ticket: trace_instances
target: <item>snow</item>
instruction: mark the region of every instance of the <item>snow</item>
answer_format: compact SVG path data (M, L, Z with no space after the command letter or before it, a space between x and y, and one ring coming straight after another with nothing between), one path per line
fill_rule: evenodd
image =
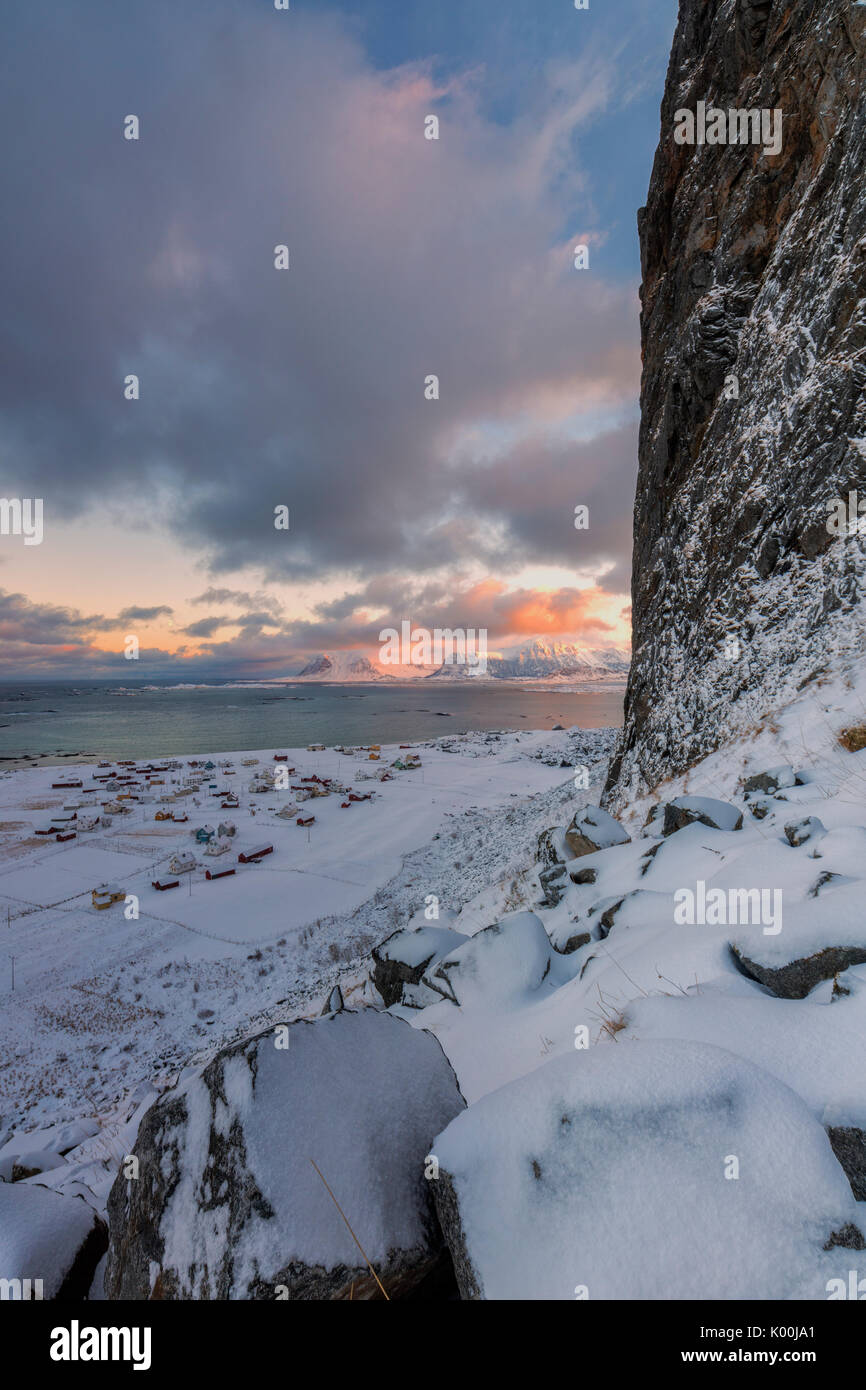
M204 775L202 792L173 804L191 817L186 825L154 821L158 801L68 847L33 840L28 827L46 815L32 804L51 800L51 767L0 772L0 822L19 827L0 836L0 912L4 920L4 949L0 957L0 1046L3 1062L0 1143L14 1149L41 1147L37 1134L52 1124L99 1123L94 1152L47 1179L83 1192L101 1209L114 1171L134 1140L132 1099L143 1085L155 1095L174 1083L180 1070L277 1017L316 1016L338 980L349 1008L361 998L372 946L422 914L428 894L438 895L441 931L464 906L467 920L456 925L461 936L478 929L473 899L492 884L507 898L515 872L523 890L526 840L562 815L562 798L573 800L569 769L576 761L603 770L611 733L571 731L457 735L414 745L424 767L363 785L375 798L342 810L338 794L316 801L317 823L309 835L275 813L293 799L290 789L247 798L243 782L271 760L274 749L235 752L240 800L231 857L206 859L170 893L153 890L175 852L189 850L192 830L216 818ZM360 786L361 757L286 749L297 771ZM105 880L139 903L94 910L90 890ZM235 865L236 854L266 839L275 851L258 865ZM207 883L204 869L232 858L236 876ZM166 794L174 792L192 773L185 767L166 776ZM383 765L401 750L383 746ZM239 774L249 756L259 761ZM13 993L10 954L16 958Z
M531 1076L489 1094L455 1119L433 1144L441 1169L453 1177L468 1253L485 1298L534 1300L603 1299L824 1298L826 1280L847 1270L851 1252L821 1250L830 1235L856 1216L856 1204L823 1131L799 1097L764 1070L723 1049L667 1039L604 1047L549 1061Z
M463 1107L453 1074L435 1040L378 1011L341 1012L290 1028L287 1047L279 1048L270 1032L221 1059L218 1092L201 1076L192 1077L180 1090L189 1120L164 1143L178 1139L180 1181L172 1192L158 1227L165 1242L161 1267L175 1270L193 1297L209 1270L212 1283L226 1256L228 1224L232 1218L230 1297L244 1297L253 1283L297 1262L330 1270L364 1262L314 1167L315 1162L339 1201L374 1266L384 1264L392 1250L409 1250L426 1244L423 1172L430 1137ZM243 1132L244 1190L235 1185L240 1213L231 1211L226 1192L212 1188L209 1147L211 1126L223 1136ZM244 1193L261 1193L259 1206L244 1198Z
M670 804L679 810L688 812L703 823L707 823L720 830L737 830L743 814L735 807L726 802L703 796L681 796L674 799Z
M864 721L866 670L854 667L830 673L734 742L610 817L585 803L599 793L611 737L572 731L451 737L421 744L424 768L374 780L400 750L383 749L381 766L338 754L289 751L299 775L333 776L376 795L341 811L339 795L320 799L311 837L276 816L292 793L273 790L237 810L236 852L268 838L276 852L232 878L206 885L200 870L174 894L153 894L150 879L211 811L204 791L186 827L151 823L154 806L70 848L18 838L0 840L0 905L11 910L7 949L16 953L16 992L4 992L0 1036L11 1103L0 1118L0 1155L42 1148L45 1128L98 1117L99 1127L37 1181L101 1205L123 1154L129 1153L146 1099L195 1077L217 1048L284 1018L317 1018L337 981L349 1009L380 1002L368 980L373 946L410 966L434 956L420 985L406 985L394 1018L437 1037L466 1097L473 1153L493 1165L499 1140L512 1189L493 1185L482 1217L486 1287L502 1291L531 1276L530 1296L572 1297L575 1284L591 1283L590 1296L703 1297L823 1297L826 1278L844 1277L851 1255L820 1248L845 1219L866 1230L821 1127L866 1125L864 965L817 983L805 999L779 999L739 969L731 947L770 971L833 947L866 949L862 904L866 875L866 750L851 754L838 743L839 732ZM585 1146L571 1178L583 1201L575 1215L561 1192L562 1229L524 1180L529 1138L545 1134L548 1079L562 1072L565 1098L597 1110L587 1132L611 1147L612 1181ZM778 933L761 920L679 923L676 895L781 894ZM0 776L0 815L31 823L51 773L36 769ZM723 1188L741 1192L742 1213L729 1212L706 1167L720 1153L750 1154L753 1168ZM90 907L90 887L109 878L140 899L140 917ZM574 816L593 817L606 847L574 859L563 838ZM546 843L566 859L553 906L539 883ZM623 1115L632 1116L642 1170L612 1143ZM193 1166L206 1141L210 1110L192 1114L186 1145ZM232 1073L222 1125L254 1104ZM667 804L709 816L663 836ZM743 794L745 780L763 774L777 789ZM575 789L573 767L592 765L590 790ZM547 1273L534 1235L535 1219L553 1254ZM696 1220L678 1204L679 1188L706 1211ZM722 1117L724 1086L737 1101L736 1124ZM668 1071L639 1059L671 1047ZM807 826L810 838L792 845L786 827ZM605 1218L616 1234L608 1254L601 1254ZM593 1261L591 1276L572 1266L583 1250ZM702 1250L707 1273L701 1285L694 1261ZM568 1260L562 1246L568 1229L576 1232ZM517 1217L501 1220L511 1192ZM486 1178L466 1175L482 1196ZM208 1241L222 1239L216 1215ZM695 1229L689 1253L682 1231ZM424 912L435 898L439 919Z
M411 967L416 967L429 960L432 966L442 956L465 940L463 935L447 928L429 925L410 928L396 933L385 941L377 952L382 959L400 961ZM448 914L454 918L457 914Z
M2 1182L0 1189L0 1278L42 1280L42 1295L46 1300L55 1297L78 1252L94 1223L94 1213L81 1198L62 1195L26 1182L13 1184Z
M630 837L620 824L607 812L597 806L588 806L576 813L566 833L566 840L570 832L584 837L595 845L600 850L627 843Z

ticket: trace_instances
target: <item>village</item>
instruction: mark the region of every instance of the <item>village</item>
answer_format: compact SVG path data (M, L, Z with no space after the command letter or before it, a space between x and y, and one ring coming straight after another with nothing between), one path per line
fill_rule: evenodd
M210 883L223 880L275 853L273 840L247 844L246 837L238 838L238 820L290 823L309 832L318 818L304 803L336 797L342 811L373 801L376 790L356 791L347 779L289 767L289 753L276 751L269 762L257 756L242 757L239 770L232 758L176 760L138 763L134 760L99 761L86 784L84 778L65 775L51 782L51 791L70 792L72 798L33 831L33 836L63 844L86 839L114 827L135 826L139 834L150 819L161 828L160 840L168 827L186 826L185 838L156 861L159 870L150 887L158 893L180 888L182 877L191 884L196 876ZM422 766L420 754L401 744L396 757L379 769L357 766L352 781L383 784L399 773L419 770ZM92 907L101 911L123 902L128 919L138 914L138 897L115 882L101 882L90 890ZM382 763L381 744L352 747L335 745L332 752L348 758L364 758L369 763ZM213 816L217 824L195 824L202 812L231 812L231 816ZM323 743L308 744L306 753L317 757L328 752ZM290 792L290 799L279 800L283 792Z

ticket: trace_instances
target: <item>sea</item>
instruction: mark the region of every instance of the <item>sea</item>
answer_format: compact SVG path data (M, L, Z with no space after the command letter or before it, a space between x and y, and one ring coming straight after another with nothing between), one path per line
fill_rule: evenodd
M473 731L495 731L578 726L589 729L622 725L624 686L605 686L585 691L527 688L515 683L475 685L433 685L424 681L391 685L325 684L247 684L211 683L193 686L100 682L0 683L0 764L56 757L120 757L141 758L302 746L312 742L355 744L412 742Z

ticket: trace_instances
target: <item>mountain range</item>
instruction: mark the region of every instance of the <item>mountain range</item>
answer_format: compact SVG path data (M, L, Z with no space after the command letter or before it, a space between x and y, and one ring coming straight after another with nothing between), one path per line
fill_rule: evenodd
M631 657L627 651L617 648L585 648L570 644L537 639L521 646L488 656L483 676L473 665L465 663L444 664L437 668L401 666L385 666L356 651L340 651L319 654L307 663L293 679L299 681L344 683L367 682L385 682L402 679L428 679L433 681L575 679L590 681L626 681Z

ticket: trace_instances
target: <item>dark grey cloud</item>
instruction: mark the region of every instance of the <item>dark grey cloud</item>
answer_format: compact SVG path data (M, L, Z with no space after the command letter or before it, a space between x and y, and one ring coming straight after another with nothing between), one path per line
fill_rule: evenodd
M436 92L422 67L396 76L371 70L358 43L333 15L293 10L289 26L265 6L216 1L197 8L150 0L146 5L69 7L20 6L10 20L0 101L3 182L5 214L0 222L0 283L7 345L0 361L0 444L23 494L44 496L47 515L71 516L97 500L118 499L205 556L216 573L252 563L270 581L407 570L419 575L482 560L504 573L526 563L616 563L616 584L626 587L634 463L624 435L611 445L616 485L605 500L610 460L601 446L564 445L557 416L636 395L639 364L635 288L605 283L600 249L588 274L571 271L567 245L577 234L581 176L570 135L614 96L599 62L560 71L510 126L485 120L469 80ZM568 510L589 496L597 516L577 558ZM503 450L500 430L518 417L535 421L527 438ZM423 116L432 109L443 117L440 142L423 140ZM131 111L141 118L141 141L122 139L122 118ZM141 400L125 402L121 384L129 372L141 377ZM425 401L422 384L430 372L440 376L441 400ZM290 245L291 271L273 270L273 247ZM274 506L290 507L291 530L274 530ZM278 614L247 594L251 612Z

